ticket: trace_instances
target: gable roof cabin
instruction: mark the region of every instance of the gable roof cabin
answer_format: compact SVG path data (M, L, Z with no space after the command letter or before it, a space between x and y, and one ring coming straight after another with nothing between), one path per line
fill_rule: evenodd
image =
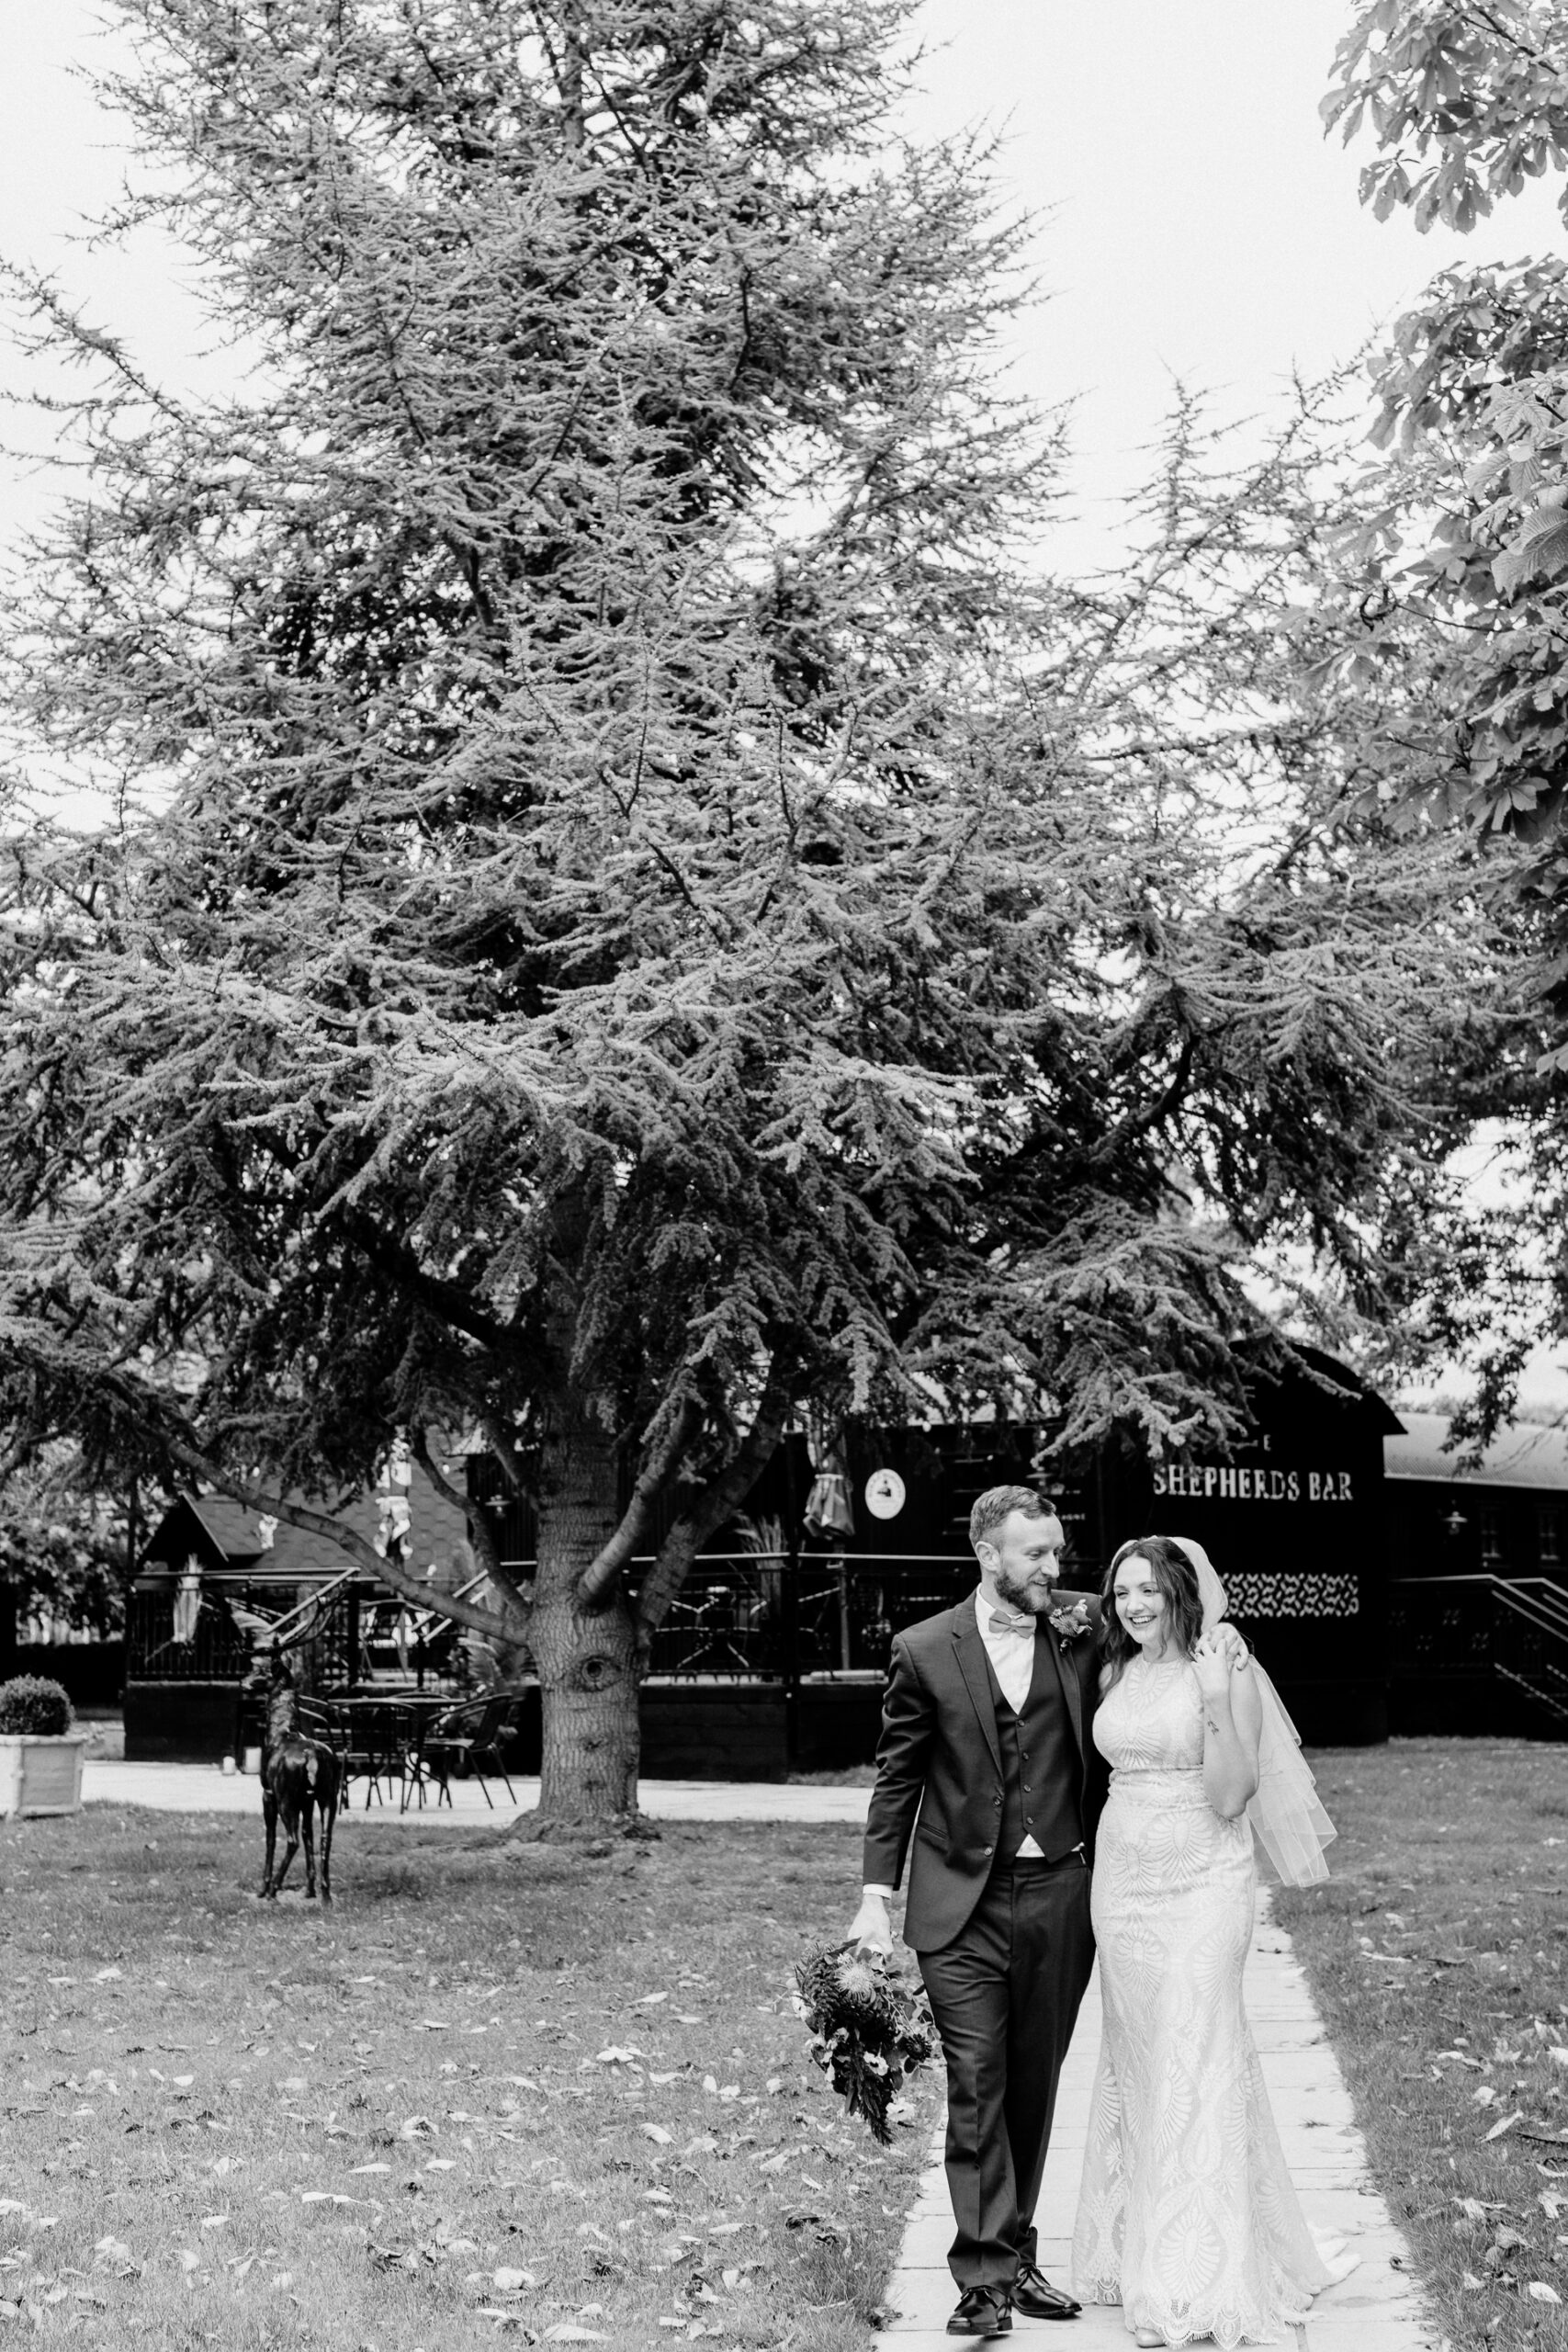
M269 1521L242 1503L222 1495L178 1495L149 1534L138 1565L137 1589L152 1590L175 1580L194 1555L204 1577L231 1578L240 1583L293 1586L326 1581L342 1575L356 1564L326 1536L300 1529L285 1521ZM439 1581L450 1571L467 1534L463 1513L437 1491L416 1463L407 1494L411 1514L410 1566L422 1576L434 1565ZM367 1491L333 1515L372 1543L378 1532L378 1510L375 1496Z

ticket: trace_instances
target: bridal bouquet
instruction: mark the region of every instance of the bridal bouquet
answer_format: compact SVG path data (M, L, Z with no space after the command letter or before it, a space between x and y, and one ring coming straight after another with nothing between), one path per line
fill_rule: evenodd
M931 2056L935 2037L924 2002L908 1991L881 1955L861 1955L847 1944L817 1952L796 1966L797 2008L811 2033L813 2061L829 2076L835 2091L846 2099L850 2113L863 2114L879 2143L889 2143L888 2106L907 2075Z

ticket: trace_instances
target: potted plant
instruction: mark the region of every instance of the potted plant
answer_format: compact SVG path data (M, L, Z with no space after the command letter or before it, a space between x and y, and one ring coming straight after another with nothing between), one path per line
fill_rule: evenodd
M44 1678L23 1676L0 1684L0 1814L30 1816L72 1813L81 1808L82 1755L87 1735L72 1729L73 1713L69 1695L59 1683Z

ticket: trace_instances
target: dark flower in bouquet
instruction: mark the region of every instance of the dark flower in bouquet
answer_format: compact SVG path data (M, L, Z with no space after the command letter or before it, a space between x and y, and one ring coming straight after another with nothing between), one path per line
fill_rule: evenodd
M923 1999L910 1993L879 1954L862 1955L847 1944L818 1952L796 1965L797 2007L811 2034L813 2061L829 2076L834 2090L846 2100L850 2113L863 2114L879 2143L889 2144L888 2109L905 2077L931 2055L936 2039Z

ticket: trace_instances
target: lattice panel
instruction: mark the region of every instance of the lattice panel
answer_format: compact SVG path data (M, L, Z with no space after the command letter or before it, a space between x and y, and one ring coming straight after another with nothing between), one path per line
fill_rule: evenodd
M1355 1575L1297 1575L1244 1571L1224 1576L1229 1614L1237 1618L1269 1619L1349 1618L1359 1614L1359 1583Z

